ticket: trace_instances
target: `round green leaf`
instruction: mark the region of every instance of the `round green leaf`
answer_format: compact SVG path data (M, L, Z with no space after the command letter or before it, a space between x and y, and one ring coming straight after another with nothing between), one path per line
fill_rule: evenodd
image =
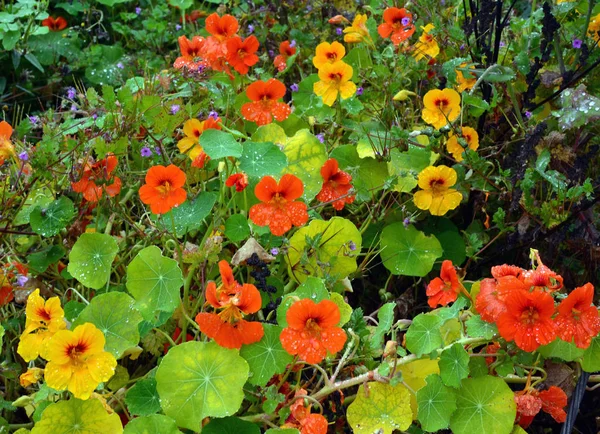
M385 227L382 232L380 244L382 249L381 256L385 267L394 274L401 275L422 277L428 274L432 270L435 260L442 256L443 252L442 248L438 240L433 236L427 236L412 226L405 228L403 222L397 222Z
M587 372L594 372L600 370L600 335L592 339L590 346L584 351L582 362L582 369Z
M341 217L334 217L328 221L320 220L314 220L308 225L297 230L291 238L289 252L286 257L289 275L298 282L304 282L308 276L335 278L339 281L357 270L356 259L361 250L362 242L361 234L352 222ZM354 243L355 249L350 251L350 243Z
M201 192L195 199L189 200L165 214L155 220L158 227L171 232L175 230L177 236L180 237L193 230L199 229L202 225L202 221L209 215L216 201L217 197L214 193L205 192Z
M461 380L467 377L469 373L469 361L470 359L468 354L461 344L456 343L449 348L443 351L439 361L440 375L445 385L448 386L457 388L461 385Z
M79 238L74 245L69 255L69 259L68 272L83 285L95 289L101 289L108 282L111 272L111 265L119 250L117 243L114 238L109 235L98 233L84 233Z
M222 417L234 414L239 408L244 397L243 386L248 378L249 370L247 362L239 356L238 351L220 347L215 342L205 343L191 341L179 345L170 349L162 361L156 373L157 388L161 401L161 405L166 415L174 418L179 426L195 431L199 430L202 420L206 417Z
M272 143L268 142L248 142L244 144L242 155L239 160L240 164L240 169L249 176L258 177L262 177L266 175L279 175L287 164L287 159L285 154L281 151L279 147Z
M53 193L48 187L43 187L30 191L30 192L21 208L16 215L13 221L13 225L16 226L27 224L30 222L30 214L37 206L43 209L48 207L53 201Z
M154 414L149 416L139 417L132 420L125 426L124 434L181 434L181 431L177 427L175 422L172 418L162 415Z
M232 157L239 158L242 154L242 145L236 141L234 137L229 133L214 129L211 129L204 131L200 138L200 143L203 149L211 159L217 159L227 157Z
M479 315L474 315L466 321L467 332L470 337L482 337L486 339L492 339L498 332L497 328L495 324L483 321Z
M69 399L71 400L58 402L47 407L43 413L40 421L32 429L31 434L46 434L50 433L57 434L104 434L108 433L115 434L119 434L123 433L123 428L119 417L116 413L108 414L100 401L96 399L92 399L84 401L77 399Z
M202 434L260 434L261 432L258 426L250 422L245 421L235 417L228 417L220 419L212 419L202 430Z
M402 385L393 386L382 383L373 382L367 383L368 389L368 395L365 389L365 385L360 385L355 400L349 406L347 412L347 419L355 434L391 434L396 430L405 430L410 426L413 419L413 415L410 404L410 392Z
M346 302L341 294L334 292L330 294L330 300L336 304L340 310L340 321L338 325L340 327L346 324L350 319L352 315L353 310L351 306Z
M269 324L263 324L264 334L263 338L259 342L249 345L245 345L240 349L240 354L248 363L250 371L249 383L264 387L271 378L276 374L284 372L287 365L293 361L293 357L282 348L279 336L283 328L281 327Z
M502 379L486 375L478 378L469 378L462 381L461 387L457 393L457 408L450 419L450 428L454 434L470 434L474 433L489 434L509 434L512 430L516 414L516 405L514 401L514 393Z
M278 146L282 147L286 144L287 140L287 136L283 128L275 123L272 123L259 127L251 137L252 142L270 142Z
M558 358L568 362L576 360L584 355L585 350L577 347L574 343L570 342L566 342L558 338L549 344L539 347L537 351L545 357L548 358Z
M50 203L47 207L37 206L33 208L29 216L29 221L34 232L45 237L50 237L55 235L65 228L74 216L75 212L73 203L67 196L63 196L58 199Z
M151 415L158 412L161 408L159 396L156 387L156 382L155 378L149 378L140 380L128 391L125 399L129 412L134 415L143 416Z
M182 273L176 261L162 256L161 250L156 246L149 246L140 251L127 267L127 288L137 302L137 307L143 315L144 319L151 320L162 311L172 313L180 303L180 289L184 283Z
M239 214L236 214L229 217L225 223L225 236L234 242L238 242L244 240L250 236L250 230L247 218L243 215Z
M446 218L442 218L430 217L427 221L426 225L423 229L427 235L433 235L437 238L441 245L443 250L443 254L441 260L451 260L455 266L459 266L466 260L466 248L464 240L457 228L452 221Z
M423 429L427 431L434 432L447 428L449 424L451 415L456 409L456 392L452 389L444 385L440 376L434 374L426 377L426 385L417 391L418 415L418 419Z
M325 145L318 140L316 136L312 135L307 129L299 130L293 137L288 139L283 151L287 158L288 164L284 172L293 174L302 180L304 187L303 197L307 202L311 200L318 194L322 187L323 181L319 171L327 159L327 154Z
M408 329L405 336L406 340L406 348L417 356L424 354L428 354L442 346L443 340L440 332L440 328L442 324L442 320L438 317L431 314L419 314L414 318L412 323Z

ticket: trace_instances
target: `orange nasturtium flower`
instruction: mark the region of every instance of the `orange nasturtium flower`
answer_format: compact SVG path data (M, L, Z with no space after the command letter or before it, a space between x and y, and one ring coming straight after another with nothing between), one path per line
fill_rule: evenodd
M458 162L463 161L462 153L466 150L462 146L458 141L458 137L450 130L448 139L446 145L447 150L451 153L454 159ZM478 134L476 130L470 127L461 127L461 136L466 140L468 148L474 151L478 149L479 145L479 138Z
M422 190L416 192L413 198L415 205L420 209L425 210L429 210L432 215L441 216L454 209L459 205L462 199L462 194L455 189L451 188L457 181L457 174L455 170L444 165L436 166L430 166L421 171L418 176L418 185Z
M279 55L276 56L273 62L275 67L281 72L286 69L287 65L287 59L295 54L297 50L296 47L292 47L290 42L291 41L287 40L282 42L279 46Z
M5 159L14 155L14 147L10 140L11 135L12 137L13 130L10 124L5 121L0 121L0 166L4 163Z
M421 117L427 123L438 129L454 121L459 117L461 109L461 98L459 93L452 89L447 88L442 90L436 89L428 91L423 98L424 108Z
M227 41L235 36L238 30L238 23L235 17L227 14L221 17L215 12L206 18L205 23L205 27L210 36L206 40L203 47L203 52L212 69L218 71L224 71L233 78L229 72L229 68L225 63L228 51L227 48Z
M86 163L83 173L82 178L77 182L72 183L72 187L75 192L82 193L85 200L89 202L96 202L100 200L104 191L109 197L113 197L120 193L122 183L120 178L113 175L118 163L117 158L112 154L107 154L106 158L93 164Z
M259 41L255 36L251 35L243 41L239 35L227 40L227 60L232 67L239 73L243 75L247 74L250 66L252 66L257 63L259 59L257 55L255 54L259 47Z
M321 69L325 65L334 63L342 59L346 54L344 46L335 40L333 43L323 42L319 44L316 48L316 53L312 60L313 64L317 69Z
M179 69L185 67L192 70L197 70L201 67L206 67L207 63L203 58L203 51L205 40L203 37L195 36L190 40L185 36L179 36L178 41L181 53L181 56L176 59L173 65L174 68Z
M557 308L558 314L555 320L557 327L559 337L566 342L571 342L574 338L576 346L580 348L585 348L589 347L592 338L596 336L600 331L600 321L598 310L593 304L594 288L590 282L582 286L577 288L570 293L567 298L563 300Z
M404 8L389 7L383 13L384 22L378 26L378 33L383 38L388 38L391 34L391 39L394 45L398 45L413 35L415 31L415 28L412 21L412 14Z
M439 54L440 50L436 40L429 32L434 29L434 24L428 24L424 27L422 27L423 33L420 37L418 42L415 45L415 51L413 55L417 61L425 57L426 55L434 59Z
M117 364L116 360L112 354L104 350L105 342L104 334L92 323L85 323L72 330L61 330L51 338L41 356L47 360L44 376L47 386L57 390L69 390L76 398L85 400L89 398L92 393L100 383L108 381L113 375Z
M444 306L457 300L458 295L461 291L461 284L458 278L455 268L450 260L444 260L441 268L440 277L437 277L429 283L426 290L426 294L429 298L428 303L431 308L434 308L439 305Z
M195 319L203 333L214 340L218 345L228 348L240 348L243 344L247 345L260 341L264 333L263 325L259 322L244 321L244 315L255 313L261 308L262 300L258 289L252 284L239 284L235 279L231 268L227 262L223 260L218 263L223 285L217 287L214 281L209 282L206 289L206 300L214 308L220 310L219 314L202 312L198 314Z
M241 111L244 118L249 121L254 122L259 126L265 125L271 123L274 117L278 121L285 121L291 112L291 109L287 103L277 101L285 95L286 91L285 85L277 79L272 78L265 82L258 80L251 84L246 90L246 94L252 102L243 105Z
M195 167L202 168L208 158L200 144L199 139L203 132L209 129L214 129L221 130L221 119L210 117L203 121L199 121L198 119L191 119L185 122L183 127L183 131L186 137L182 138L176 145L181 153L188 153L189 158L193 161L193 166Z
M142 202L151 206L151 211L155 214L164 214L170 211L173 207L178 206L185 202L187 195L186 191L182 188L186 180L186 176L184 172L176 166L172 164L166 167L161 165L151 167L148 171L145 178L146 184L139 189L140 198Z
M66 328L66 323L64 317L64 312L58 297L52 297L45 301L39 294L39 289L37 289L28 296L26 308L26 317L25 328L21 336L17 350L18 354L27 362L37 358L51 337L57 332Z
M477 81L477 79L472 73L468 72L463 73L460 69L456 69L455 71L457 75L457 88L458 92L462 92L466 90L470 90L474 86ZM459 68L466 68L467 63L463 63L459 65ZM469 69L475 69L475 65L471 65ZM464 76L467 74L468 78Z
M515 393L514 400L517 405L516 423L525 429L529 427L535 416L542 410L550 415L559 423L565 423L567 415L563 408L566 407L568 400L564 391L556 386L552 386L546 390L542 391L527 387L523 390Z
M236 18L231 15L227 14L220 17L217 13L213 13L206 18L205 25L207 32L220 41L224 41L236 35L239 26Z
M25 373L21 374L19 378L22 387L27 387L33 384L38 382L43 376L44 370L40 368L33 367L28 369Z
M352 176L345 172L340 170L336 159L331 158L325 162L321 170L321 175L324 180L322 188L316 197L321 202L333 202L332 205L336 210L342 210L346 203L349 204L353 203L355 199L355 195L346 196L352 188Z
M292 225L297 226L303 226L308 220L307 205L302 202L297 202L296 199L300 198L305 190L301 180L295 176L290 174L286 174L280 179L279 184L272 176L264 176L255 188L255 195L262 202L252 206L249 212L249 216L252 222L260 226L268 226L272 234L277 236L281 236L291 229Z
M337 326L340 320L340 312L338 306L330 300L323 300L316 304L310 299L301 299L290 306L286 314L286 318L288 325L280 334L280 340L284 349L292 355L298 355L300 359L312 364L318 364L325 358L328 352L334 354L342 349L346 341L347 337L343 329Z
M371 38L368 28L366 26L367 18L367 14L356 14L351 26L346 28L343 30L344 36L344 41L348 43L358 43L366 40L370 42Z
M229 176L226 181L226 186L231 187L235 186L236 191L239 192L243 191L248 185L248 176L244 173L237 173Z
M350 80L353 74L353 70L351 66L342 61L338 61L331 64L324 64L318 72L320 81L313 84L313 90L317 96L321 96L325 105L332 106L336 100L339 93L343 100L349 98L355 94L356 90L356 85Z
M43 20L42 21L42 25L47 27L52 31L59 31L65 29L67 26L67 21L62 17L53 18L55 17L49 17Z
M497 323L499 333L507 341L514 341L519 348L528 352L536 350L539 346L548 344L554 340L557 336L556 324L551 320L555 310L553 297L547 293L536 290L530 293L519 289L512 291L505 299L506 309L498 318Z
M309 395L305 389L300 389L295 392L294 398L295 402L290 406L290 414L282 428L294 428L299 430L301 434L327 434L328 426L327 420L323 415L311 413L311 406L305 406L303 397Z

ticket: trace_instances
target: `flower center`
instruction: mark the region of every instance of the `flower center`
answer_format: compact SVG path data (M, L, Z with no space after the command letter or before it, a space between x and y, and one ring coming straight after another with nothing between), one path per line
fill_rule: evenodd
M230 304L230 305L226 307L218 314L221 319L226 322L233 324L244 318L241 310L236 306L234 304Z
M278 193L276 193L270 201L272 205L278 208L283 208L287 202L287 200Z
M445 180L441 178L437 178L437 179L434 178L429 181L429 185L431 189L439 189L444 186L445 182Z
M537 310L533 307L529 307L528 309L524 311L521 315L521 322L527 325L531 325L536 324L539 318L539 314Z
M342 74L338 72L334 72L336 73L330 73L329 75L329 79L334 81L338 81L338 82L342 80Z
M165 181L160 185L155 188L158 190L158 191L162 196L166 196L172 191L171 184L169 181Z
M437 107L441 110L444 110L444 106L445 107L449 105L449 101L448 100L444 98L441 98L436 100L435 101L434 103L436 107Z
M311 318L306 321L303 333L304 335L304 333L309 336L316 339L320 339L321 333L321 328L316 320L312 318Z
M434 42L433 41L433 36L428 34L424 35L423 34L424 41L428 43Z
M43 318L44 321L47 322L51 320L51 316L50 313L45 310L45 308L39 308L36 313L39 317Z
M79 361L79 360L88 349L88 345L83 342L79 342L75 345L68 345L66 349L66 355L75 362Z
M333 61L337 60L337 54L334 52L330 52L326 54L326 56L329 60L333 60Z

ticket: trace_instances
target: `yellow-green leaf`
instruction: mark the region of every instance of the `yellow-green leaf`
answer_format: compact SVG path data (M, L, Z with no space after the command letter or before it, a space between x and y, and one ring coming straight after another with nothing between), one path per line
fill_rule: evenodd
M109 415L100 401L95 399L83 401L78 399L69 399L71 400L58 402L47 407L44 412L40 421L36 424L31 432L33 434L46 434L50 433L55 434L104 434L108 433L115 434L119 434L123 433L123 428L119 416L115 413Z
M288 166L282 173L290 173L301 179L304 185L304 192L303 197L307 202L311 200L318 194L322 187L323 180L320 174L320 170L327 159L326 147L313 135L306 128L297 132L293 137L289 138L283 150L284 154L287 156Z

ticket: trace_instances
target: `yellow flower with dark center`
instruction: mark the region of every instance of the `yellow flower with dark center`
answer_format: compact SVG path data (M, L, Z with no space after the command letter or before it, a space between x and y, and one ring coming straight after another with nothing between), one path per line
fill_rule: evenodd
M421 171L418 176L418 186L422 189L415 193L413 197L413 201L418 208L424 210L429 210L432 215L441 216L445 214L450 210L455 209L460 203L462 199L462 194L455 189L451 188L457 181L457 175L455 170L444 165L436 166L430 166Z
M353 70L351 66L342 61L338 61L331 64L324 64L318 73L320 81L315 83L313 87L315 94L322 97L323 103L329 106L333 105L339 93L342 99L346 99L354 95L356 91L356 85L350 81L353 74Z
M182 138L176 145L181 153L188 153L189 157L193 161L204 151L199 142L200 137L205 130L210 129L221 129L220 119L210 117L202 122L197 119L191 119L185 122L183 127L183 131L186 137Z
M423 99L424 107L422 111L422 119L429 124L438 129L444 126L449 122L455 121L460 116L460 105L461 101L460 94L454 90L448 88L443 90L435 89L426 93Z
M459 162L463 160L462 154L465 150L462 145L458 141L458 136L454 135L453 132L450 132L446 145L447 150L451 153L454 159ZM478 134L476 130L470 127L462 127L461 129L462 131L460 136L466 140L468 148L474 151L478 149L479 145L479 139Z
M326 64L330 64L340 60L345 56L345 47L337 41L332 42L334 43L323 42L319 44L316 48L316 53L312 61L314 66L318 69L322 68Z
M477 79L472 73L468 72L464 72L458 69L456 70L457 78L457 88L458 92L462 92L466 90L470 90L476 83ZM462 68L466 68L467 63L463 63L458 67ZM471 65L469 69L475 69L475 66ZM464 77L466 73L467 77Z
M591 18L588 28L588 33L590 37L596 41L596 43L600 43L600 13L595 16Z
M420 37L418 42L415 45L415 51L413 55L417 61L425 57L426 55L432 58L434 58L439 54L440 50L436 40L435 40L434 36L429 33L434 28L433 24L428 24L424 27L422 27L423 33Z
M42 355L48 362L46 366L44 378L48 386L57 390L69 390L76 398L86 400L100 383L108 381L113 375L117 364L116 359L108 352L104 351L105 338L102 332L89 322L76 327L73 331L63 330L56 333L49 341Z
M37 289L27 298L25 328L21 336L17 350L18 354L27 362L37 358L48 341L55 333L66 328L66 323L64 317L64 312L58 297L53 297L45 301L39 294L39 289Z
M366 26L367 18L367 14L357 14L354 19L351 26L346 28L343 30L344 36L344 41L348 43L357 43L365 41L371 41L371 37L368 29Z
M29 369L19 377L21 386L26 388L32 384L36 383L42 378L44 371L43 369L34 367Z

